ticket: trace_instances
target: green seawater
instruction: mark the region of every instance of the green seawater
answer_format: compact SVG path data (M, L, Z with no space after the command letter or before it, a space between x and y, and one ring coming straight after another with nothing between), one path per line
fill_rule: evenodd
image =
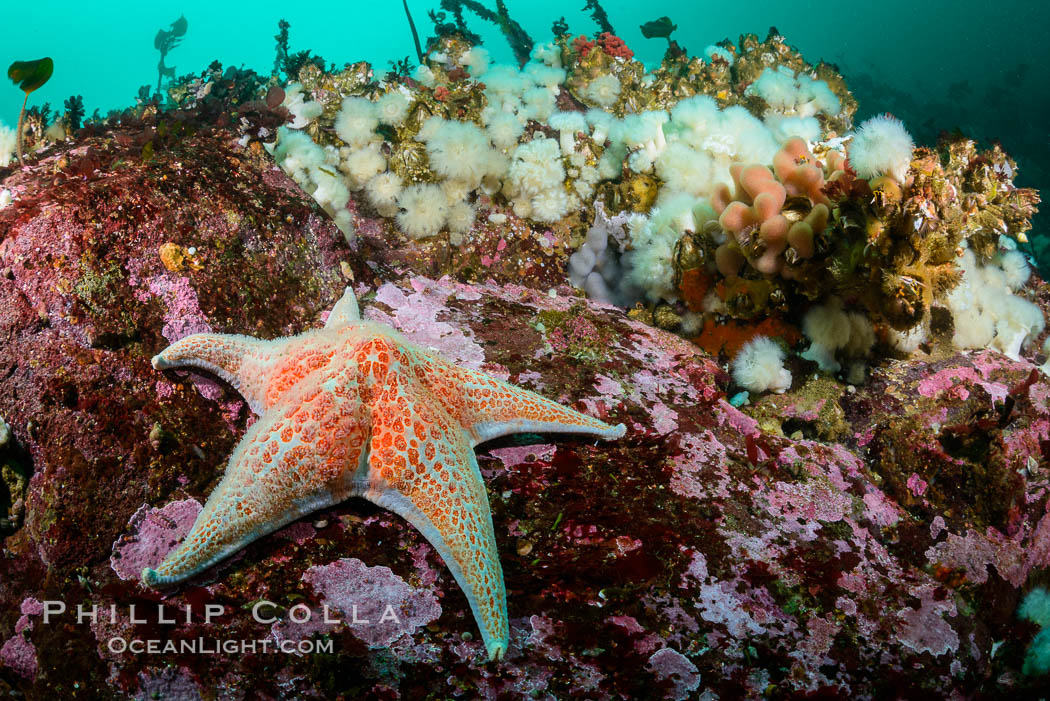
M772 25L812 63L822 59L838 65L860 105L856 121L887 111L902 119L919 144L934 144L941 131L958 130L981 141L1000 140L1019 165L1018 185L1050 191L1050 45L1050 2L1015 0L829 2L676 2L661 0L628 3L608 0L602 3L616 31L646 64L657 64L667 43L642 37L639 24L667 14L678 26L673 38L695 55L714 42L752 32L763 38ZM415 54L401 0L370 2L226 2L136 3L120 1L108 3L68 2L6 2L0 14L0 65L50 55L55 61L54 77L31 97L30 105L48 103L58 112L69 95L82 94L88 115L133 105L140 85L157 85L156 34L184 14L189 30L166 60L179 74L200 72L214 60L268 74L273 65L278 19L289 21L291 50L307 49L338 65L365 59L383 71L391 61ZM510 13L537 42L550 40L552 23L563 15L573 33L593 35L599 30L579 0L505 0ZM512 62L511 50L494 26L467 14L469 26L483 39L495 62ZM15 125L23 94L7 81L0 89L0 123ZM427 11L440 9L437 0L408 1L422 40L432 33ZM1050 214L1036 217L1033 239L1050 236ZM496 0L480 0L492 8Z

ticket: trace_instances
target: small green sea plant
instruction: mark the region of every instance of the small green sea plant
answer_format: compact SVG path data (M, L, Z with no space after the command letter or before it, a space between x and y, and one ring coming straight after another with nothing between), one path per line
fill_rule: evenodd
M411 13L408 6L407 0L403 0L403 4L409 26L411 31L418 60L421 65L423 63L424 57L419 38Z
M454 29L462 34L475 44L480 44L480 39L466 29L463 14L464 9L469 10L479 18L496 25L506 38L520 66L524 65L529 60L534 42L522 26L510 16L504 0L495 0L496 10L489 9L477 0L441 0L440 6L444 10L452 13L455 19ZM436 29L446 29L450 26L443 23L444 14L431 11L430 15L435 24ZM436 31L440 37L442 31Z
M598 0L587 0L586 4L583 9L585 12L589 10L592 18L598 25L601 32L616 36L616 32L610 21L606 12Z
M27 103L29 94L44 85L50 78L53 73L54 64L50 56L30 61L16 61L8 68L8 77L25 92L25 96L19 118L17 129L17 154L20 164L24 165L23 150L23 135Z
M159 29L154 41L155 48L160 52L160 58L158 64L158 76L157 93L161 91L161 83L164 77L175 79L175 66L168 67L165 63L166 54L178 45L188 29L188 23L184 15L171 24L168 30Z
M645 38L665 38L671 45L670 35L677 29L677 25L673 23L669 17L665 16L653 20L640 25L640 30Z

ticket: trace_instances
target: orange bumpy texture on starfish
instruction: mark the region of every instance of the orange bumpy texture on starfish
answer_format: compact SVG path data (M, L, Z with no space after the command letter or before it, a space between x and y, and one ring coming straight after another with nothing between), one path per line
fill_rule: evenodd
M417 528L439 552L469 600L491 660L505 654L509 635L505 590L486 492L473 450L482 441L517 432L561 432L590 434L610 439L624 435L623 424L614 427L485 374L457 366L438 355L411 344L388 326L361 320L353 292L348 288L323 329L272 341L232 335L195 334L173 344L152 359L155 368L198 367L230 381L259 416L232 453L224 475L182 543L155 568L142 571L144 583L154 587L175 583L197 574L259 538L304 515L356 495L403 516Z

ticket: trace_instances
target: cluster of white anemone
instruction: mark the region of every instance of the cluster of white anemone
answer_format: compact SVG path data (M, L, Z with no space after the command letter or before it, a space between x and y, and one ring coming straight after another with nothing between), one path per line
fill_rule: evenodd
M811 307L803 318L802 331L810 341L810 346L801 354L803 358L816 362L822 371L836 373L842 368L840 359L848 362L847 380L853 384L863 383L866 370L864 359L869 355L876 340L873 326L867 316L856 311L844 311L842 300L833 296L823 304Z
M1025 256L1017 249L1013 239L1001 235L998 254L983 265L979 264L973 252L966 248L958 263L963 274L960 282L947 296L946 303L953 316L954 326L953 346L961 350L994 347L1013 359L1019 359L1021 351L1043 331L1045 323L1042 312L1036 304L1016 294L1028 280L1031 271Z
M1019 359L1021 351L1041 334L1046 323L1039 306L1017 294L1031 276L1030 266L1023 253L1017 250L1015 240L1001 235L997 254L982 265L966 245L958 262L962 276L960 282L944 299L944 304L951 313L954 327L952 343L957 350L996 349L1012 359ZM870 353L875 341L874 331L867 317L855 311L844 311L841 300L833 297L823 304L812 307L803 318L803 331L811 345L801 356L817 363L823 372L838 372L842 367L840 360L848 361L847 380L855 384L862 383L865 373L864 360ZM889 329L887 343L899 352L909 356L928 340L930 326L925 321L904 332Z
M285 102L294 119L280 131L273 157L334 219L349 239L353 236L352 219L346 208L352 192L360 192L381 216L396 220L399 230L415 239L447 232L452 243L459 244L474 225L480 196L502 195L515 215L546 225L592 202L598 183L639 174L652 174L660 188L650 211L608 218L600 207L584 244L570 260L570 278L593 298L626 306L641 300L675 302L673 255L678 240L717 218L709 200L718 184L732 185L731 165L770 164L779 147L793 136L829 146L818 116L837 117L842 104L824 81L783 68L767 68L747 90L767 105L759 118L740 105L721 109L713 98L701 95L684 99L670 108L616 116L609 110L620 101L621 84L613 74L596 77L577 94L589 108L586 112L559 111L556 101L566 79L558 47L540 45L522 68L490 64L486 50L476 47L457 57L434 53L413 75L422 85L436 86L435 62L466 69L473 79L483 78L487 103L477 122L428 117L414 137L426 150L432 182L404 182L390 167L384 128L402 126L413 108L413 91L393 83L377 98L346 97L334 122L341 146L318 147L301 130L319 117L322 108L294 84L287 88ZM1012 357L1042 329L1042 316L1032 304L1013 294L1027 277L1027 265L1019 252L1006 250L993 262L979 267L969 251L962 259L964 281L947 302L957 320L955 344L960 348L996 347ZM833 299L810 310L802 324L811 346L804 354L827 372L838 372L845 361L849 381L862 382L874 338L870 320ZM852 168L863 178L889 175L904 183L915 145L901 122L887 115L871 118L845 139ZM781 348L758 342L735 362L741 384L759 391L786 389ZM889 342L902 352L914 352L927 336L925 324L907 333L890 333ZM709 294L703 310L719 313L720 300ZM504 212L492 211L489 221L505 220ZM727 58L715 47L708 54Z
M490 64L486 50L476 47L456 57L433 53L413 76L424 85L436 85L434 64L465 68L474 79L483 79L487 104L478 123L432 117L423 123L415 139L425 146L434 182L406 183L390 168L382 127L400 127L412 108L413 92L394 84L379 98L346 97L335 120L335 132L344 145L321 148L299 133L323 112L296 83L287 87L284 105L294 117L281 131L274 154L279 163L329 212L348 236L353 235L349 214L343 213L351 192L360 191L382 217L395 218L401 231L414 239L448 232L454 244L474 225L478 195L503 194L515 215L541 223L553 223L592 201L597 183L622 177L624 165L633 173L654 173L662 183L654 210L633 220L625 267L609 266L622 280L607 281L615 301L673 299L671 256L675 241L713 215L706 201L718 183L731 183L729 167L736 163L769 163L779 144L796 133L782 128L776 132L741 106L721 110L710 97L698 96L682 100L669 111L650 111L618 118L608 111L620 98L620 80L608 73L585 84L581 96L591 107L586 113L558 111L555 101L566 79L558 47L539 45L523 68ZM825 83L806 76L793 77L796 92L812 96L825 114L837 111L837 100ZM531 122L557 131L557 140L533 129L531 138L524 136ZM594 161L588 145L600 146L601 157ZM811 119L809 108L800 108Z
M831 116L838 114L841 108L841 102L825 81L816 79L804 73L797 73L784 66L765 68L758 78L747 89L747 94L760 96L768 106L763 118L766 125L778 140L783 141L794 136L798 136L810 142L820 140L821 126L815 115L820 114Z
M6 126L0 121L0 167L6 166L14 159L16 154L17 138L16 131Z

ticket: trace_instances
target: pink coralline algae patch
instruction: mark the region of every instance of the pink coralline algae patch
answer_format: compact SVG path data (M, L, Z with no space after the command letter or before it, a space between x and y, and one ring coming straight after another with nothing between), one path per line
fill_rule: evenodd
M781 415L786 418L794 418L808 422L816 422L819 418L820 412L826 404L828 400L820 398L813 402L792 402L782 407L780 411Z
M501 460L505 468L511 468L525 463L541 461L546 462L555 454L556 446L552 444L540 444L538 445L517 446L490 450L488 454Z
M951 367L940 371L933 375L922 379L918 384L918 392L923 396L929 398L935 397L942 392L948 392L951 397L960 400L966 399L970 394L965 387L966 382L981 387L989 394L993 401L999 401L1004 400L1009 391L1008 386L994 382L988 382L972 367Z
M660 603L665 617L673 621L675 628L683 632L692 631L688 636L671 636L666 640L686 644L703 629L709 646L730 657L740 657L748 639L754 636L782 636L798 627L779 607L764 587L754 587L743 579L721 580L709 574L706 559L701 552L693 552L691 563L681 577L679 588L696 590L695 601L686 605L692 613L688 613L677 604ZM692 618L697 614L706 624Z
M856 433L855 436L858 448L864 448L870 443L875 436L877 427L873 424L866 427L861 431Z
M780 451L777 460L778 465L787 468L803 468L813 476L827 479L834 487L844 492L850 489L851 483L862 479L863 462L846 448L837 444L824 444L814 441L800 441L793 445L790 445Z
M898 637L901 643L919 653L927 651L936 656L956 651L959 645L959 636L944 618L958 615L954 601L950 595L941 594L939 600L935 587L931 585L924 585L911 593L920 599L920 609L909 608L898 612L897 618L903 624Z
M191 375L194 384L202 396L209 400L216 401L220 400L224 394L223 386L209 377L196 375L196 373L184 373Z
M739 594L735 586L729 582L715 580L711 577L711 583L702 585L700 589L700 596L696 605L700 612L700 617L708 622L725 626L731 638L737 641L745 639L749 636L767 633L766 628L757 621L748 610L754 603L747 600L746 596Z
M44 610L44 604L33 597L29 597L24 600L20 606L20 612L25 616L39 616L43 614Z
M664 398L669 400L673 397L680 398L679 401L698 401L700 398L696 389L691 383L688 378L677 372L659 373L647 368L635 373L630 377L629 390L632 401L644 404L654 403Z
M701 678L696 666L686 657L672 648L663 648L650 656L647 666L657 678L663 681L670 680L673 684L673 689L670 696L665 697L681 701L691 698L692 693L700 687Z
M622 396L623 389L619 382L605 375L599 373L595 375L595 390L602 395L609 398Z
M1015 361L996 351L986 350L973 354L971 362L973 367L979 371L984 379L988 379L994 371L1022 371L1026 373L1032 369L1033 365L1024 359Z
M913 495L918 496L922 496L926 491L928 487L928 482L924 480L916 473L913 473L908 479L906 485Z
M998 575L1015 587L1023 585L1032 569L1050 565L1050 514L1045 514L1029 535L1022 530L1010 536L1006 536L996 529L989 527L983 535L969 529L964 537L949 532L945 540L929 548L925 554L932 564L963 571L969 580L981 585L989 579L988 567L993 565Z
M650 369L658 373L662 373L677 370L678 356L684 356L691 361L710 364L698 351L697 347L688 341L633 320L623 322L633 331L618 343L616 350L625 354L629 358L638 361L637 366Z
M682 581L679 585L680 588L687 588L690 584L690 580L694 583L703 584L708 576L708 570L705 556L700 552L692 552L691 559L686 571L682 573Z
M937 515L930 524L930 538L936 540L946 527L946 523L942 515Z
M344 558L327 565L310 567L301 579L310 584L329 608L340 613L330 618L341 618L355 635L371 647L387 647L403 635L408 634L438 618L441 613L441 608L434 594L428 589L414 588L385 566L370 567L356 558Z
M720 425L727 425L732 429L743 436L761 433L758 422L754 419L735 408L722 398L719 402L717 414Z
M803 541L815 540L821 527L818 522L839 522L851 511L852 503L850 497L834 489L828 483L815 480L798 483L778 483L767 496L770 514L785 519L779 530L785 533L797 533Z
M138 580L144 568L157 566L188 532L203 506L194 498L170 503L159 509L144 504L129 520L126 532L113 544L110 562L111 568L123 580Z
M1032 386L1029 391L1029 398L1033 405L1040 413L1045 414L1050 413L1050 384L1039 383Z
M1038 462L1037 456L1041 456L1041 444L1050 438L1050 421L1042 418L1035 419L1025 430L1016 430L1004 435L1004 444L1008 458L1021 461L1020 467L1027 467L1030 461Z
M28 637L28 631L32 630L35 622L31 618L43 614L43 603L32 597L24 599L20 607L21 615L15 625L15 634L0 647L0 663L11 669L20 676L26 679L35 679L38 667L35 647Z
M535 615L530 618L510 619L510 650L508 657L514 661L480 670L482 676L476 679L477 688L464 693L464 698L489 699L555 699L550 689L554 675L552 668L543 663L545 653L550 652L549 660L567 663L572 666L565 676L560 675L559 682L568 682L568 687L558 698L603 698L609 694L595 694L604 676L596 666L576 658L565 658L559 649L549 647L546 636L557 637L560 631L549 619ZM476 667L477 647L475 643L460 642L450 646L459 663ZM449 670L448 682L454 685L462 678L456 671ZM453 691L448 697L461 696Z
M727 459L726 448L711 431L707 430L699 435L687 434L679 438L681 452L674 456L674 472L669 482L673 493L698 499L710 494L726 497L733 481L725 468Z
M0 648L0 662L25 679L32 679L36 676L37 666L36 650L34 645L21 633L17 633L9 639Z
M890 500L886 496L882 491L873 486L869 486L869 491L864 495L863 500L865 507L865 518L880 527L892 527L896 525L902 513L900 508Z
M836 598L835 606L848 616L855 616L857 613L857 605L854 600L844 596Z
M434 551L429 546L422 544L418 544L410 547L409 551L421 585L429 589L433 587L437 581L439 574L438 570L431 566L428 560L428 555Z
M563 653L559 647L553 643L558 637L553 621L545 616L534 615L529 618L531 632L524 644L534 649L547 659L556 661L563 659Z
M487 254L482 254L480 259L482 264L486 267L490 267L494 264L500 262L502 257L502 253L508 246L506 239L501 238L496 246L496 256L491 256Z
M648 595L642 599L642 603L650 614L666 620L669 628L663 632L663 645L670 644L680 645L684 647L689 645L701 635L701 625L693 615L682 606L689 603L678 598L667 595ZM721 631L713 630L707 625L704 632L710 645L717 646L726 637Z
M459 283L453 283L444 278L439 282L451 285L459 292L466 291L485 297L489 297L512 303L524 305L530 307L535 311L549 310L554 311L567 311L580 302L579 291L567 285L555 289L552 297L550 292L510 283L500 284L490 281L480 285L467 285ZM427 278L417 278L422 281Z
M550 331L547 335L547 339L553 350L562 353L571 353L573 349L582 346L586 347L601 343L601 338L597 328L591 320L581 317L575 317L568 320L561 326Z
M464 333L461 327L438 320L438 315L445 312L446 300L456 292L454 284L446 285L423 278L414 278L411 283L415 293L406 294L394 284L388 283L378 289L375 300L390 307L393 311L389 314L370 308L365 309L363 316L367 319L389 324L403 333L413 342L426 348L436 350L459 365L475 370L480 369L485 361L484 351L470 332Z
M160 275L150 280L148 288L149 296L160 297L165 307L164 322L162 333L169 342L174 342L186 336L196 333L211 332L212 328L200 308L197 294L186 277L172 277L168 275ZM136 294L140 301L148 301L148 295Z
M836 635L840 629L840 625L822 618L813 617L807 622L806 627L808 634L804 640L789 655L797 660L800 668L801 675L809 680L809 689L814 690L819 686L826 685L830 682L820 671L820 667L825 664L828 652L830 651Z
M158 380L155 384L155 392L159 398L169 398L174 395L175 385L167 380Z
M606 539L601 529L595 525L579 525L571 523L562 528L563 534L578 544L585 545L604 543Z
M454 296L456 300L468 301L478 301L483 298L482 294L472 287L458 283L454 283L455 292Z
M678 429L678 414L662 402L657 402L652 408L650 415L652 419L652 426L655 431L662 435L670 433Z
M525 371L518 373L516 380L511 383L534 390L540 392L547 386L543 381L543 375L535 371Z
M1018 544L1008 541L997 546L987 539L969 529L965 537L949 533L946 540L931 547L924 553L930 562L945 567L964 571L968 580L977 584L984 584L989 577L988 566L995 565L1000 574L1004 577L1016 570L1024 553Z

